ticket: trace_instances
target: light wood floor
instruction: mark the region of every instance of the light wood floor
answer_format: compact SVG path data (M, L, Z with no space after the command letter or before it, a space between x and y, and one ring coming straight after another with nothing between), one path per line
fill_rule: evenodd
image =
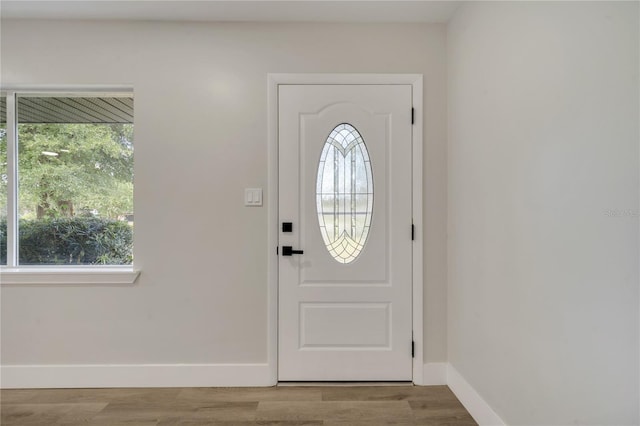
M356 426L395 425L477 425L447 386L414 387L410 386L380 386L346 387L323 386L319 387L223 388L56 389L1 390L1 425L138 425L142 426L153 425L281 425L292 426L313 425Z

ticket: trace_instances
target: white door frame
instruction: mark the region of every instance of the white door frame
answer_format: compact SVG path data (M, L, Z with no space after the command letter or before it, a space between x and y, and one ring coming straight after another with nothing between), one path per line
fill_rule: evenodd
M423 74L268 74L268 185L266 198L268 209L268 323L267 344L270 381L273 386L278 383L278 256L276 250L278 246L278 134L278 85L307 84L350 84L373 85L378 84L391 85L396 84L411 85L414 114L414 124L412 128L412 209L413 222L416 230L413 243L412 276L412 327L415 350L413 361L413 382L417 385L423 385L423 236L422 203L423 185L422 181L423 151Z

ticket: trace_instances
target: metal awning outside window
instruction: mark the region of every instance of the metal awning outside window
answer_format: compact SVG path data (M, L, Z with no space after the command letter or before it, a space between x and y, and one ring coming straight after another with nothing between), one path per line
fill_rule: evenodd
M63 97L41 96L27 96L18 96L17 109L17 115L18 123L33 124L54 124L75 123L100 124L133 123L133 115L134 103L133 96L99 97L79 97L71 96ZM0 97L0 117L6 117L6 98Z

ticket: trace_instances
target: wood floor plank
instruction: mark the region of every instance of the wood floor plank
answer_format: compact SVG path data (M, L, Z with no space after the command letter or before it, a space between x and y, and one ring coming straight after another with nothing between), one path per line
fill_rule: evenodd
M58 425L70 425L87 424L107 406L107 403L94 402L96 403L85 403L73 404L72 409L58 419L56 423Z
M450 400L408 401L411 407L414 415L414 419L426 425L436 425L440 426L451 425L469 426L477 424L461 403L457 399L454 401Z
M193 406L187 405L167 404L146 402L148 403L135 402L127 403L118 402L108 404L102 412L93 419L97 422L106 422L111 421L119 423L124 423L128 422L133 423L137 422L144 423L152 423L156 424L166 418L178 417L189 418L194 415L196 410Z
M257 420L287 420L364 421L398 420L411 421L412 413L409 404L405 401L311 401L299 402L261 401L258 406L257 415Z
M419 418L414 420L414 425L429 426L476 426L479 424L469 415L464 416L447 416L439 417Z
M106 407L107 403L88 403L66 404L3 404L0 416L0 423L3 425L32 425L85 424L95 417L96 415Z
M325 401L374 401L397 400L447 400L452 399L457 401L456 397L447 386L401 386L379 387L340 387L324 388L322 392L322 399Z
M188 402L175 400L171 403L137 402L126 403L120 402L110 404L94 419L99 420L113 419L117 421L128 420L166 422L179 420L200 421L254 421L258 402L211 402L200 404L193 404Z
M256 420L256 411L259 403L257 402L212 402L197 408L196 413L198 419L206 419L212 421L239 421Z
M197 403L212 401L227 401L231 402L256 401L319 401L322 399L322 393L320 389L309 387L271 387L267 388L189 388L181 390L176 399Z
M377 420L358 421L354 420L340 421L331 421L333 420L324 421L323 426L413 426L417 424L413 421L400 420L386 419L388 420L383 420L375 421Z
M151 421L129 420L118 420L118 421L111 419L102 419L98 420L94 419L86 425L95 426L157 426L159 423L156 421Z
M157 426L234 426L321 426L325 423L322 421L226 421L220 422L216 421L212 422L208 421L175 420L173 421L161 421Z
M0 391L0 403L4 404L7 403L25 403L38 394L40 390L36 389L4 389Z
M325 423L322 421L256 421L255 424L261 426L317 426L322 425ZM228 424L227 426L233 426ZM222 425L217 425L220 426Z

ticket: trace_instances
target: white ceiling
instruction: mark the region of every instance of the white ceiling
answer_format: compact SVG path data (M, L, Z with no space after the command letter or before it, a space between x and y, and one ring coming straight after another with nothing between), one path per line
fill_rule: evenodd
M267 22L407 22L445 23L451 18L459 5L459 1L387 0L380 1L356 0L331 1L301 0L278 1L266 0L251 1L243 0L226 1L208 0L116 0L112 1L92 0L61 1L53 0L37 1L29 0L0 0L0 14L2 18L51 19L87 19L130 20L185 21Z

